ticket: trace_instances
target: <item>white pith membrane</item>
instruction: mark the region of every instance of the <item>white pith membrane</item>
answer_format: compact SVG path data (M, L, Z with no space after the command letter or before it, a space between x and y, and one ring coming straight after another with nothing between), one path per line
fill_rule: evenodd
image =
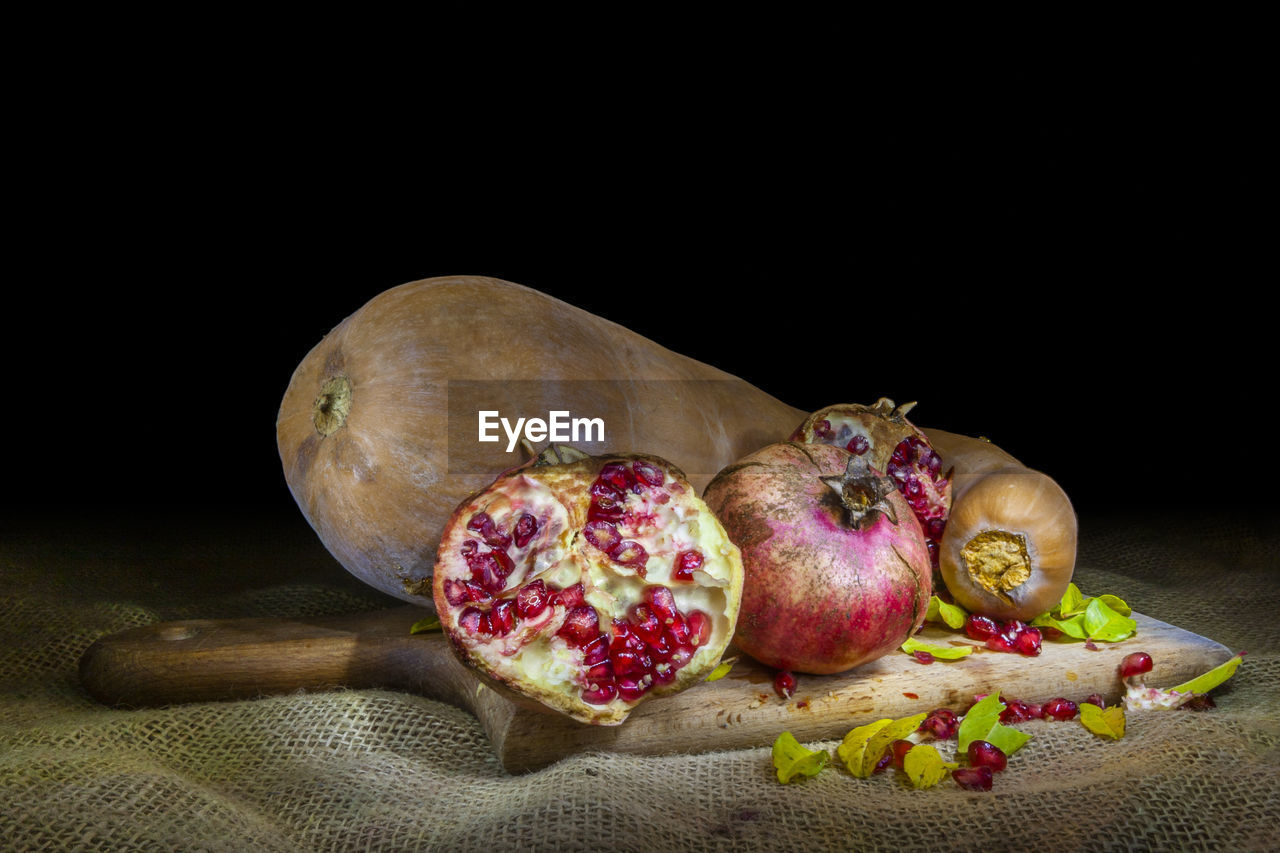
M600 459L563 465L531 468L500 479L456 516L442 540L441 553L455 556L438 564L445 607L441 619L452 639L480 669L511 688L584 721L600 724L619 724L636 704L649 696L682 689L716 666L734 631L740 594L741 559L717 520L688 484L664 468L660 486L642 482L626 493L607 518L587 518L594 498L580 481L599 481ZM641 659L651 662L642 675L589 678L588 668L600 675L600 639L613 644L615 623L634 624L636 605L650 605L646 597L662 586L670 590L681 619L698 612L707 616L708 631L703 642L649 646ZM487 515L499 537L511 535L523 514L536 519L536 533L522 546L513 540L504 550L511 562L511 572L488 600L466 599L459 585L476 579L462 549L485 555L495 549L482 530L468 529L469 521ZM528 618L519 618L505 634L458 626L461 622L475 625L476 610L493 622L495 608L538 580L547 586L548 606ZM587 644L561 634L575 603L559 601L558 591L571 591L581 584L581 603L594 609L598 623L598 640ZM640 544L648 557L634 563L621 562L596 546L588 532L592 524L611 523L619 539ZM703 563L684 578L674 577L681 554L700 553ZM665 637L677 618L661 622ZM631 457L610 461L633 465Z

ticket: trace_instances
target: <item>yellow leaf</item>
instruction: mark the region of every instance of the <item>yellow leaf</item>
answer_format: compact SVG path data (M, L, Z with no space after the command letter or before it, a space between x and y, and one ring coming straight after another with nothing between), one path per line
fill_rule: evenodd
M945 776L948 768L953 769L959 764L944 762L938 750L932 744L918 744L906 753L903 760L903 769L914 788L921 789L935 786Z
M852 775L858 778L867 778L872 775L877 764L893 741L904 738L915 731L926 717L925 712L898 720L884 719L856 728L846 735L837 751L838 756L842 759Z
M410 627L410 634L415 634L443 630L438 616L430 616L417 621Z
M818 774L828 763L830 756L826 750L810 750L801 745L790 732L783 731L773 743L772 758L778 780L785 785L798 776L812 777Z
M704 679L708 682L712 682L720 679L727 675L738 658L734 657L723 661Z
M1114 739L1118 739L1124 736L1126 719L1122 706L1112 706L1105 709L1091 703L1084 702L1080 706L1080 722L1093 733Z

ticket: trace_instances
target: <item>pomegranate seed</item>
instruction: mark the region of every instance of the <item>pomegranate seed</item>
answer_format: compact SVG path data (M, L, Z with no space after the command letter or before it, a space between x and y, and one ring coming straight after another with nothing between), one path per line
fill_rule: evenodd
M622 503L606 498L597 497L593 499L588 508L587 516L590 521L619 521L625 516L625 510Z
M637 479L651 486L661 486L664 482L665 478L663 472L656 466L644 460L636 460L631 466Z
M578 583L560 590L553 594L551 598L551 603L559 605L567 609L570 609L579 605L584 601L584 589L582 583Z
M691 632L687 621L683 615L677 612L671 619L667 629L666 635L673 646L686 645L690 643Z
M466 587L460 582L453 579L446 579L443 584L443 589L447 602L452 606L459 606L469 600Z
M890 766L893 757L890 750L886 748L886 750L873 769L871 773L875 774L880 773Z
M859 434L853 437L846 446L846 450L855 455L860 456L866 453L870 448L870 443L868 438L864 435Z
M652 683L651 677L646 675L640 678L628 677L619 677L616 682L619 696L626 701L635 701L648 691Z
M543 579L535 579L527 584L518 591L515 598L516 604L516 611L520 618L527 619L540 615L545 609L551 596Z
M582 646L594 639L599 633L599 617L594 607L585 604L576 606L569 610L564 623L557 633L573 645Z
M930 712L917 730L930 735L935 739L944 740L953 738L957 735L960 722L958 715L953 711L947 708L938 708Z
M933 654L927 651L920 650L912 651L912 655L922 664L928 665L933 663L935 659Z
M594 639L586 643L582 647L584 665L593 666L607 661L610 649L610 639L608 635L600 634Z
M474 551L464 552L465 559L472 573L473 580L485 589L494 592L500 591L505 585L506 579L515 566L506 552L496 550L484 552Z
M611 629L612 637L610 644L610 654L625 650L637 653L644 652L646 645L633 631L630 626L622 622L614 622Z
M773 684L774 690L781 698L786 699L790 697L794 694L797 684L796 678L793 673L787 670L779 670L776 675Z
M603 481L614 487L621 495L629 491L639 491L635 477L623 463L617 462L610 462L603 467L598 479Z
M932 540L940 540L945 532L946 523L945 519L939 518L930 518L925 525L927 536Z
M1017 637L1014 641L1014 649L1019 653L1025 656L1035 656L1041 654L1042 633L1036 627L1026 627Z
M468 523L467 528L474 532L479 532L485 543L496 549L506 549L511 543L511 538L497 529L493 520L487 513L479 512Z
M652 661L647 656L628 649L623 649L610 654L610 660L614 674L621 676L641 676L652 667Z
M667 634L663 634L653 641L647 643L649 656L656 661L666 662L670 660L676 645Z
M1044 716L1042 705L1031 703L1018 699L1013 699L1005 701L1006 707L1000 716L1000 722L1007 724L1023 722L1032 719L1039 719Z
M985 645L988 649L999 652L1012 652L1014 648L1013 641L1003 634L997 634L987 639Z
M647 643L653 643L662 639L663 627L657 616L648 605L641 603L633 607L630 616L630 621L636 634Z
M989 791L992 787L993 777L993 770L988 766L958 768L952 771L952 777L960 787L969 790Z
M594 520L588 522L583 529L583 534L588 541L598 549L606 553L622 541L622 537L614 524L606 520Z
M707 643L711 636L712 628L710 617L705 613L699 610L691 610L686 617L690 632L690 643L694 646L701 646Z
M833 437L833 432L830 420L824 419L814 426L814 434L816 438L827 439Z
M493 632L500 636L506 636L516 625L516 614L514 608L514 601L510 599L504 599L496 604L490 612L490 616Z
M611 682L604 682L585 689L580 694L583 701L590 704L601 705L606 704L614 699L618 695L618 690L615 684Z
M1043 704L1042 708L1044 717L1056 721L1063 721L1070 720L1076 717L1078 713L1078 707L1076 703L1061 697L1057 697Z
M513 536L516 546L522 548L526 547L538 530L538 522L532 514L524 513L518 520L515 526Z
M1136 652L1128 655L1122 660L1119 669L1120 676L1127 679L1133 676L1147 673L1153 670L1153 661L1150 655L1144 652Z
M977 640L986 640L995 636L1000 632L997 623L989 617L971 613L966 620L964 628L966 634L969 638Z
M674 681L678 667L666 662L660 662L655 664L653 675L655 683L660 684L668 684Z
M458 618L458 624L460 628L469 633L474 634L481 633L481 626L485 615L477 608L469 606L462 611Z
M670 623L680 615L672 591L667 587L660 585L650 585L645 588L643 594L644 600L648 603L660 620Z
M679 553L675 560L672 575L674 579L689 581L693 580L693 572L701 568L704 562L704 558L700 551L691 550Z
M885 749L890 758L891 766L897 769L902 769L904 766L904 761L906 754L916 745L912 741L904 739L896 739Z
M1007 757L1003 750L984 740L975 740L970 742L966 752L971 767L988 767L994 772L999 772L1005 770L1007 765Z
M624 500L624 496L620 491L610 484L601 480L596 480L589 489L589 493L593 499L598 499L603 498L614 503L620 502Z
M630 540L623 540L613 546L606 552L613 561L625 565L635 565L642 566L647 562L648 553L640 543Z
M1090 704L1092 704L1100 708L1106 708L1106 700L1101 694L1095 693L1089 695L1084 701Z

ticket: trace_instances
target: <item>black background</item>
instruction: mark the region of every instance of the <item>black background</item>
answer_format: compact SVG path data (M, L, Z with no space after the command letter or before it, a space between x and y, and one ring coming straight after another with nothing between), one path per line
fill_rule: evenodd
M917 401L916 423L987 437L1059 480L1083 512L1240 505L1274 508L1274 449L1266 431L1275 363L1266 184L1261 112L1191 64L1181 74L1151 75L1080 90L1064 85L1007 92L961 86L871 105L856 88L804 98L755 80L735 94L705 88L674 91L637 79L606 97L508 82L485 97L442 101L438 89L394 106L355 93L233 89L231 98L204 77L182 96L115 100L89 86L64 102L53 126L29 128L23 216L13 235L17 252L6 341L7 507L12 511L294 511L275 452L274 417L293 368L330 328L386 288L431 275L480 274L521 282L619 322L668 347L730 371L799 408L887 397Z

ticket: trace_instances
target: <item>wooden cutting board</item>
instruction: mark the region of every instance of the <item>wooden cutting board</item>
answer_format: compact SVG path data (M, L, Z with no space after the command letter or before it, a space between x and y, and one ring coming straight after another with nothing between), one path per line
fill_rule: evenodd
M854 726L885 717L901 717L943 706L962 712L977 694L993 692L1037 702L1060 696L1078 701L1095 692L1114 702L1121 694L1116 668L1125 653L1142 650L1152 655L1156 666L1147 683L1157 686L1174 686L1227 660L1233 652L1214 641L1134 612L1139 627L1135 637L1090 651L1082 642L1045 642L1038 658L979 650L959 661L921 664L911 656L896 652L849 672L832 676L799 675L796 695L784 701L771 690L774 671L742 655L726 677L641 704L621 726L599 727L582 724L553 712L529 709L484 685L454 657L441 633L410 634L410 627L428 611L408 606L389 610L325 618L197 620L153 624L107 636L92 644L80 661L81 682L94 698L112 706L145 707L343 688L388 688L414 692L463 708L478 717L506 770L516 773L541 768L571 753L594 750L649 754L670 754L768 746L785 729L802 742L840 739ZM963 635L929 627L919 637L935 643L965 642Z

